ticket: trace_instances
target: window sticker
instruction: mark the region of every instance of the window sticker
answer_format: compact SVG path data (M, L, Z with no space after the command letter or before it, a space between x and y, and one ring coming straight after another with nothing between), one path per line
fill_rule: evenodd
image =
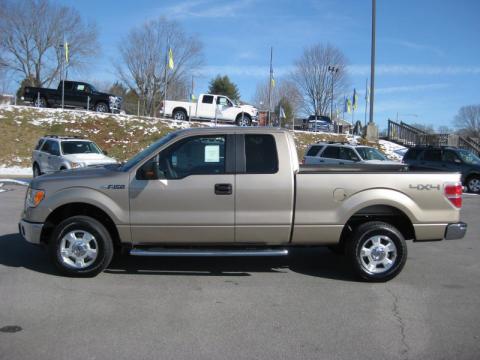
M81 84L77 85L77 90L80 91L84 91L85 89L85 85Z
M210 163L214 162L216 163L220 162L220 146L218 145L206 145L205 148L205 162L210 162Z

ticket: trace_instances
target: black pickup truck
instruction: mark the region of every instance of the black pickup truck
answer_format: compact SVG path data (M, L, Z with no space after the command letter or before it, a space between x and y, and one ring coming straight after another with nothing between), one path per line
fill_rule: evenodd
M84 108L90 110L94 110L98 112L119 112L122 104L122 98L111 94L104 93L97 91L93 85L84 82L70 81L64 81L64 106L72 108ZM31 102L38 107L60 107L62 104L62 81L60 81L57 89L53 89L33 87L25 87L24 93L23 97L24 101Z

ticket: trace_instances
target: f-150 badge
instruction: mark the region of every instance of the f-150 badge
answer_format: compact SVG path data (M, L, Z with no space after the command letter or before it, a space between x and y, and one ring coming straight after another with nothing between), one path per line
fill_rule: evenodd
M125 185L119 184L110 184L108 185L103 185L102 184L101 189L110 190L121 190L125 189Z
M415 185L410 184L409 187L410 189L423 190L434 190L432 189L440 190L440 185L425 184L421 184Z

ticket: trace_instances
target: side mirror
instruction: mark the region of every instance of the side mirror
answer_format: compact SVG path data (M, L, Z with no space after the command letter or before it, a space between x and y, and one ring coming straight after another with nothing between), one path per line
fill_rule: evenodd
M137 170L136 177L137 180L157 180L163 178L164 178L159 170L158 163L158 162L151 160L149 161L148 161Z
M108 152L105 150L104 150L102 152L104 155L108 155Z

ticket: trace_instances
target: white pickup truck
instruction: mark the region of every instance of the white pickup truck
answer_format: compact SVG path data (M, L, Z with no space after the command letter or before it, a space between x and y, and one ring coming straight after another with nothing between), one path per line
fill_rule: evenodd
M257 121L258 110L254 107L250 105L236 105L232 100L227 97L222 95L206 94L200 94L196 102L178 101L165 101L163 105L162 111L167 117L171 117L177 120L197 119L204 120L216 120L224 122L232 122L240 126L248 126Z

